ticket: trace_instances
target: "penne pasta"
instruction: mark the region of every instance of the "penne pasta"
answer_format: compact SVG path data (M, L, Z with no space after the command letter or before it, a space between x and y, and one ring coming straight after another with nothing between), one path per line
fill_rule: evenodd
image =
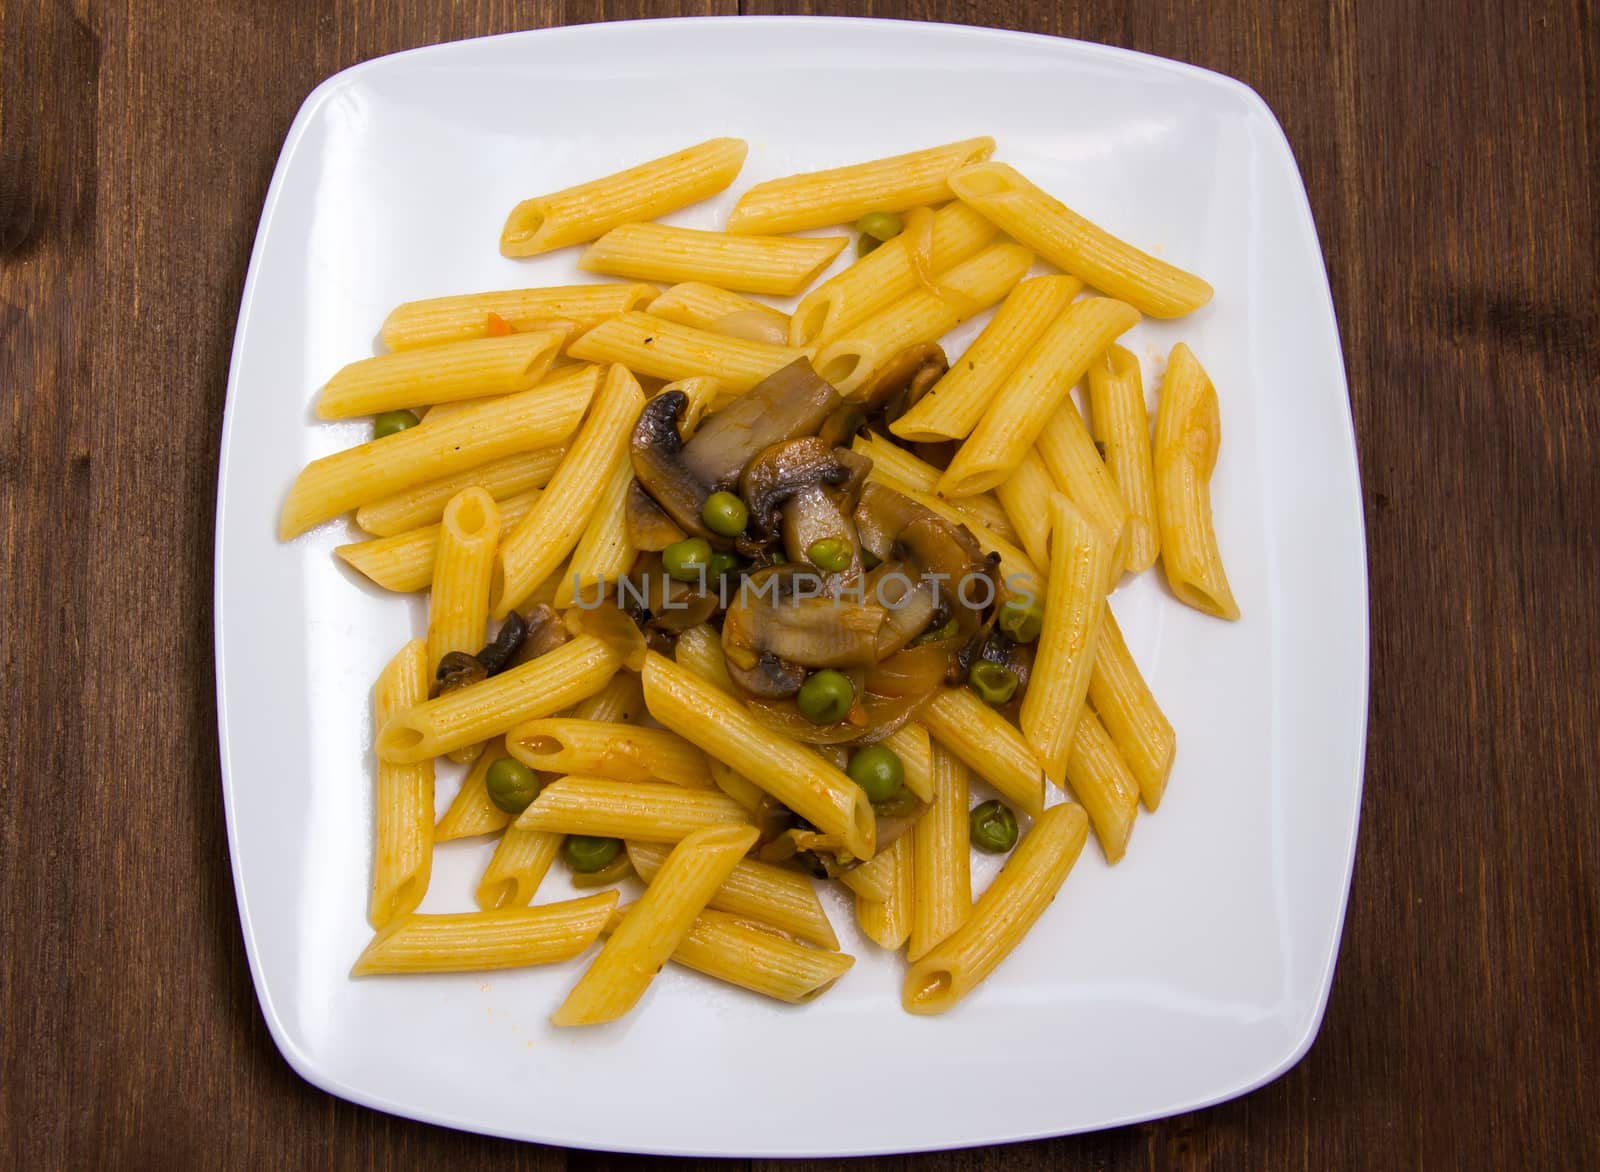
M378 929L416 909L426 893L430 882L433 847L434 767L430 759L400 765L379 761L375 789L375 843L368 916L373 927ZM374 725L379 729L394 715L427 697L427 661L425 640L415 639L403 646L381 672L373 692Z
M922 724L911 721L883 739L882 744L896 753L902 762L905 787L923 802L935 801L933 747L930 734Z
M707 906L733 915L755 920L808 942L830 950L838 950L838 941L811 881L797 871L752 859L740 860L710 899ZM627 845L628 856L636 872L645 883L653 882L670 849L666 845L631 841Z
M613 365L595 398L591 411L571 445L569 453L532 509L502 541L499 553L498 590L491 607L495 618L503 618L524 601L572 551L598 505L619 466L627 463L627 445L645 400L635 377L626 369Z
M1044 768L1032 746L1011 723L966 688L946 688L939 691L918 717L938 744L950 750L974 772L1028 814L1036 816L1044 807Z
M569 340L614 316L650 305L659 291L649 284L605 283L486 292L442 297L403 303L389 314L381 329L383 344L392 352L488 337L492 316L518 332L570 326Z
M699 624L680 633L674 652L676 663L693 674L713 684L722 691L731 695L735 693L735 687L728 672L719 634L716 629L706 624Z
M861 322L819 349L815 362L817 373L847 398L865 386L902 351L916 345L934 342L963 321L1002 299L1025 274L1034 257L1016 244L993 244L933 278L938 292L919 287L884 309L879 315Z
M622 224L655 219L669 212L700 201L726 188L739 173L747 153L747 144L738 138L716 138L616 173L550 194L521 201L509 215L500 238L501 253L510 257L529 256L592 240Z
M1098 641L1089 686L1089 701L1137 783L1144 805L1150 812L1159 808L1175 757L1175 731L1156 701L1126 645L1113 613L1108 606Z
M347 364L324 385L315 404L316 417L331 420L468 399L504 395L537 386L566 341L566 330L541 330L453 343L382 355Z
M1066 782L1089 816L1108 862L1115 863L1123 857L1137 813L1139 798L1138 785L1094 711L1084 708L1081 713L1070 743L1070 751L1065 768Z
M871 902L884 902L891 897L897 872L898 860L885 850L873 858L843 872L838 880L859 899Z
M764 792L751 781L714 758L707 758L714 783L718 789L734 800L750 814L757 815L769 801Z
M571 710L571 717L578 720L617 723L636 723L645 713L642 684L637 674L627 670L618 672L606 686L592 696L578 702Z
M714 332L783 344L787 341L790 322L789 315L764 303L704 282L686 281L671 286L652 302L649 309L650 314L676 323Z
M914 963L959 927L971 912L969 787L967 766L943 746L934 749L933 762L934 805L915 823L911 836L913 860L913 897L908 959Z
M599 691L622 665L618 652L592 636L580 635L548 653L482 681L418 703L392 716L381 728L376 743L380 761L407 763L442 755L464 745L478 743L536 717L547 716Z
M498 502L545 486L564 456L567 449L560 446L504 457L450 476L419 484L361 506L356 512L356 523L362 530L380 537L397 535L439 521L448 502L458 493L470 488L481 488Z
M298 475L287 496L280 516L279 537L284 541L346 511L418 483L443 477L511 454L560 444L573 434L599 382L598 370L570 378L555 378L542 385L314 460Z
M489 765L507 756L502 738L495 737L486 742L482 753L476 758L445 814L434 826L434 841L439 842L494 833L504 829L512 820L512 815L494 804L488 794L486 778Z
M1092 433L1128 516L1124 539L1123 568L1135 575L1151 567L1159 555L1159 528L1156 515L1150 427L1138 360L1120 345L1113 345L1088 368L1088 384Z
M393 973L446 972L499 969L560 962L578 956L599 937L615 907L619 895L612 891L538 907L450 914L410 914L391 923L374 937L352 969L353 976Z
M892 433L902 439L935 443L949 439L964 439L976 426L999 389L1049 325L1056 320L1083 288L1083 282L1071 276L1039 276L1019 282L1012 290L984 330L936 384L913 407L889 426Z
M1172 318L1188 313L1210 301L1213 291L1208 283L1125 242L1077 214L1006 164L982 163L956 173L948 180L957 197L998 225L1005 232L1069 274L1155 318Z
M801 297L790 319L789 344L796 347L820 345L837 337L855 325L872 318L922 285L905 235L891 239ZM938 210L933 216L928 267L934 273L945 271L970 258L998 234L993 225L963 204L954 203Z
M1087 833L1087 818L1081 806L1068 803L1055 805L1038 817L989 888L982 894L965 923L909 968L903 986L902 1005L910 1013L925 1015L946 1012L978 986L1019 944L1054 899L1081 852Z
M704 753L675 734L662 729L624 726L601 721L546 717L519 725L507 734L507 751L528 767L541 772L590 775L622 781L637 782L659 781L694 789L711 789L713 784Z
M935 493L941 472L908 450L871 432L857 434L851 443L852 450L873 460L873 476L887 486L903 492ZM948 502L950 508L969 523L988 529L996 536L1012 543L1019 539L1018 532L998 500L988 493Z
M576 775L560 778L544 788L513 824L515 828L639 841L675 843L694 831L708 827L750 825L746 811L726 795L714 790L684 788L652 782L630 782Z
M431 584L440 534L441 525L431 524L390 536L336 546L334 552L349 565L379 586L395 592L412 592L425 589ZM510 530L529 512L541 493L539 489L531 489L498 502L502 531Z
M854 965L854 958L843 953L807 947L769 930L762 929L725 912L708 909L698 915L688 933L671 953L671 960L703 974L771 998L795 1005L817 998ZM611 923L613 929L631 914L633 904L613 912Z
M1120 579L1125 558L1128 512L1112 474L1106 466L1074 404L1069 398L1048 421L1038 436L1035 448L1056 489L1066 496L1112 550L1113 560L1108 573L1108 589Z
M903 834L882 852L890 859L889 889L886 897L880 901L856 897L856 916L863 933L881 947L892 951L897 950L907 942L911 931L914 897L914 861L911 837Z
M647 658L643 673L646 703L653 718L751 780L826 835L834 836L856 858L869 859L875 852L876 819L865 792L848 777L796 743L763 727L736 699L653 651Z
M629 538L626 522L626 499L633 482L633 469L627 457L618 460L600 493L555 594L554 607L564 610L574 605L575 598L593 604L603 597L608 584L613 584L631 568L637 553Z
M1048 508L1041 506L1057 488L1036 449L1032 448L1024 453L1021 461L1006 479L996 485L995 494L1018 531L1020 541L1029 558L1037 565L1049 565L1050 516ZM981 498L959 498L965 500Z
M1179 342L1171 352L1159 400L1153 452L1155 491L1163 570L1172 592L1185 604L1211 615L1232 620L1241 615L1224 569L1213 523L1210 483L1220 444L1220 416L1217 396L1211 380L1187 346Z
M1062 778L1074 732L1085 704L1096 648L1106 609L1105 586L1114 551L1064 495L1056 492L1050 499L1052 565L1042 624L1035 653L1033 670L1020 709L1019 726L1051 778Z
M969 496L998 486L1014 471L1050 420L1067 404L1070 389L1083 375L1092 360L1138 320L1137 312L1126 304L1106 298L1090 298L1071 304L1044 332L1022 358L990 402L987 411L956 454L940 481L939 492L949 496Z
M807 353L798 349L747 340L675 323L645 313L633 312L608 320L572 343L571 356L587 361L620 363L641 376L673 380L697 376L714 377L732 392L742 392Z
M649 223L630 223L613 228L588 248L578 262L580 270L668 283L699 280L728 290L783 296L799 293L831 262L849 241L847 237L801 237L738 235Z
M474 894L475 902L484 910L527 906L531 903L538 889L557 857L563 842L563 835L520 827L514 823L507 827L480 879Z
M994 139L984 136L848 166L789 176L756 184L742 195L729 216L728 231L744 233L786 233L853 222L870 211L897 212L919 206L945 202L952 198L948 177L960 168L988 159L994 151Z
M444 655L456 651L474 654L484 645L487 626L489 588L501 525L499 511L493 499L482 488L471 488L455 496L446 508L442 522L429 601L428 646L428 680L432 680Z
M550 1019L555 1026L591 1025L618 1019L633 1008L653 978L688 935L698 917L741 858L754 846L759 835L754 827L716 827L696 831L673 848L646 891L612 933L600 953Z

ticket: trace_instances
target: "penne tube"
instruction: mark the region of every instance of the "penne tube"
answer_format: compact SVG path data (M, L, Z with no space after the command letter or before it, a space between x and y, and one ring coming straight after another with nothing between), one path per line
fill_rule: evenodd
M675 843L694 831L708 827L750 825L746 811L726 795L714 790L681 788L653 782L628 782L576 775L561 778L545 787L513 824L515 828L650 842Z
M689 835L669 853L651 884L612 933L600 953L550 1019L555 1026L589 1025L616 1020L633 1008L654 977L688 935L698 917L741 858L755 845L759 834L754 827L710 827Z
M943 746L935 748L933 759L934 802L912 828L913 878L914 889L908 959L914 963L959 927L971 912L969 787L967 766Z
M708 909L699 914L685 937L672 952L670 960L710 977L783 1002L800 1004L817 998L854 965L854 958L839 952L808 947L769 930L762 929L725 912ZM611 924L615 928L631 914L632 904L613 912Z
M489 588L501 525L499 511L493 499L482 488L471 488L457 495L447 506L442 520L429 603L428 644L428 680L433 680L444 654L456 651L474 654L483 647L486 636Z
M1156 515L1150 427L1138 360L1120 345L1113 345L1089 367L1088 380L1092 434L1127 514L1122 568L1135 575L1151 567L1159 555L1159 527Z
M884 902L891 898L897 873L898 859L886 851L844 872L839 876L839 881L859 899L871 902Z
M996 486L995 493L1006 512L1018 530L1020 541L1029 558L1037 565L1049 565L1050 516L1048 508L1041 506L1057 488L1036 449L1030 449L1025 452L1021 461L1008 477ZM960 498L966 500L979 498Z
M580 635L548 653L482 681L421 702L394 714L381 728L376 743L380 761L407 763L442 755L465 745L478 743L537 717L551 715L602 689L622 663L618 652L592 636Z
M874 433L866 432L857 435L852 442L852 450L871 459L875 477L887 486L903 492L935 493L941 471L906 449ZM979 494L948 503L955 513L966 519L966 523L982 526L1012 544L1019 540L1019 534L999 501L991 494Z
M708 762L713 780L718 789L734 800L750 814L757 816L769 800L763 791L751 781L714 758L709 758Z
M1123 857L1137 813L1139 798L1138 784L1117 750L1114 743L1093 711L1085 708L1081 713L1070 743L1070 751L1065 768L1066 783L1089 816L1108 862L1115 863Z
M561 444L573 434L599 382L597 369L573 379L557 378L542 385L314 460L299 473L286 498L280 518L279 537L284 541L350 509L426 481L437 479L508 455Z
M500 251L507 257L528 256L595 239L621 224L655 219L672 211L700 201L726 188L738 174L747 154L747 144L738 138L717 138L607 176L546 195L523 200L510 213L501 234Z
M672 285L651 303L649 311L652 316L709 331L753 338L767 337L776 344L786 344L790 325L790 315L764 303L704 282L688 281ZM738 332L728 329L730 325L747 332Z
M566 449L559 446L504 457L454 475L423 483L361 506L356 512L356 523L362 530L380 537L397 535L439 521L450 498L469 488L481 488L498 502L545 486L565 455Z
M645 401L636 379L624 367L612 366L586 420L573 441L567 456L530 512L503 538L499 553L498 589L491 608L495 618L503 618L519 605L572 553L608 486L615 487L613 480L619 466L626 463L628 442Z
M612 891L538 907L450 914L411 914L393 922L374 937L352 969L352 975L490 970L560 962L578 956L600 936L617 902L618 894Z
M488 795L486 780L488 768L496 761L507 757L502 738L496 737L486 743L482 753L476 758L445 814L435 825L434 840L439 842L494 833L504 829L512 820L512 815L496 806Z
M846 397L865 386L906 348L936 341L960 323L1003 298L1024 275L1033 259L1031 253L1015 244L993 244L933 278L938 292L919 287L878 313L820 347L815 362L817 373Z
M646 703L653 718L756 783L763 790L816 827L822 834L834 836L856 858L869 859L875 852L876 818L864 791L846 776L800 745L764 727L733 697L657 653L649 653L643 672Z
M994 139L984 136L857 164L783 177L754 185L742 195L729 216L728 231L743 233L786 233L853 222L869 212L897 212L924 205L942 203L952 198L948 177L960 168L988 159L994 151Z
M718 630L706 624L699 624L680 634L674 651L675 661L680 667L713 684L724 693L735 695L736 689L728 672Z
M705 756L697 747L666 730L568 718L543 718L517 726L507 734L508 753L530 768L540 772L589 775L628 782L663 782L688 788L705 789L714 788Z
M1056 489L1068 498L1112 550L1113 560L1108 572L1107 589L1120 579L1125 559L1128 511L1111 473L1105 464L1076 407L1069 398L1049 420L1039 434L1035 448Z
M578 262L580 270L666 283L700 281L729 290L783 296L799 293L831 262L849 241L847 236L803 237L736 235L650 223L630 223L613 228L588 248Z
M1089 685L1089 701L1136 781L1145 807L1152 812L1159 807L1175 757L1175 730L1156 701L1126 645L1113 613L1108 606L1099 638Z
M755 920L808 942L830 950L838 950L838 941L811 881L797 871L745 857L737 863L727 878L711 897L707 906L733 915ZM639 877L647 884L653 882L669 851L666 845L631 841L627 845L628 856Z
M514 823L507 827L480 879L474 894L475 902L484 910L528 906L560 852L564 835L523 828Z
M1013 472L1050 420L1067 403L1071 387L1080 380L1092 360L1139 320L1136 311L1126 304L1106 298L1091 298L1073 303L1044 331L993 397L986 412L956 454L940 481L939 491L946 496L968 496L997 487Z
M444 344L427 348L381 355L347 364L324 385L315 404L316 417L330 420L482 397L504 395L531 388L541 380L567 339L565 330L544 330Z
M838 273L801 298L790 318L789 345L798 347L824 344L857 324L874 317L922 285L907 240L903 234L892 239ZM970 258L998 234L993 225L961 203L952 203L934 213L928 268L935 273L944 271Z
M941 689L918 717L938 744L950 750L979 776L1025 812L1036 817L1044 805L1044 768L1037 754L1020 732L995 710L964 687Z
M904 725L882 740L882 744L896 753L902 762L905 786L923 803L935 800L933 752L931 737L924 725L913 721Z
M645 313L633 312L608 320L572 343L571 356L587 361L620 363L641 376L673 380L703 375L716 378L731 391L746 392L764 378L806 354L803 350L746 340L674 323Z
M890 859L889 890L885 899L878 901L856 896L856 912L858 923L865 935L881 947L893 951L905 945L910 935L915 894L913 849L910 835L902 835L882 852Z
M1033 669L1020 707L1019 726L1051 778L1062 778L1074 732L1085 704L1096 648L1106 609L1105 586L1114 551L1064 495L1057 492L1050 497L1052 570L1045 602L1042 629L1036 646Z
M905 440L935 443L949 439L964 439L976 426L997 392L1048 326L1057 319L1083 288L1083 283L1075 277L1052 275L1023 280L1012 290L984 330L934 386L913 407L889 426L893 434Z
M626 499L633 480L633 470L629 459L619 459L600 493L555 594L555 608L564 610L573 606L575 599L599 601L608 585L612 585L631 568L637 553L629 539L626 523Z
M902 1004L909 1013L928 1015L946 1012L986 979L1006 956L1012 952L1053 901L1080 854L1086 838L1088 821L1082 807L1066 802L1052 807L1037 819L993 882L979 899L965 923L909 968L903 985Z
M999 228L1064 271L1152 317L1171 318L1186 314L1209 302L1213 294L1210 284L1121 240L1076 213L1003 163L980 163L952 175L949 182L957 197L997 224Z
M393 765L380 760L376 774L374 852L368 921L377 929L415 910L426 893L430 882L433 847L434 771L432 760ZM426 641L415 639L403 646L381 672L373 692L374 725L380 729L394 715L427 697Z
M518 332L549 328L556 323L570 327L569 340L612 317L650 305L659 291L649 284L603 283L487 292L441 297L403 303L389 314L382 326L382 342L391 352L488 337L492 315Z
M1235 620L1240 614L1224 569L1214 527L1210 487L1220 441L1220 416L1217 396L1211 380L1187 346L1179 342L1171 352L1159 400L1153 453L1155 492L1163 570L1172 591L1185 604L1217 617Z
M571 717L577 720L629 724L637 722L645 713L642 684L637 674L627 670L618 672L606 686L592 696L578 702L571 710Z
M432 580L441 528L439 524L431 524L390 536L337 546L334 552L353 568L381 587L396 592L412 592L427 589ZM510 530L529 512L541 493L539 489L531 489L498 502L502 531Z

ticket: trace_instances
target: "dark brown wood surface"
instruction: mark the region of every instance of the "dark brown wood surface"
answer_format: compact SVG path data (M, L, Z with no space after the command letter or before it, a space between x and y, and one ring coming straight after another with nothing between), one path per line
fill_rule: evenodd
M1600 637L1600 282L1600 13L1590 0L1482 0L1431 6L1404 0L1122 0L1106 4L913 0L789 8L996 25L1106 42L1216 68L1257 88L1280 117L1306 177L1339 312L1364 475L1372 596L1371 722L1360 848L1338 973L1320 1039L1298 1068L1244 1099L1180 1118L1044 1144L880 1161L884 1168L1572 1168L1600 1165L1600 916ZM210 620L212 527L217 447L233 328L257 218L280 143L304 94L334 71L379 54L433 42L564 22L740 11L736 3L347 0L331 3L0 0L0 568L4 714L0 770L0 1167L645 1167L646 1161L509 1144L399 1120L341 1102L299 1081L272 1046L252 993L235 913L218 780Z

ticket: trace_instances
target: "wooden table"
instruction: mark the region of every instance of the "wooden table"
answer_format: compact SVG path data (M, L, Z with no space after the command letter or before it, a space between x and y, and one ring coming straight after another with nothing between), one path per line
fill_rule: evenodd
M1436 12L1389 0L1084 4L913 2L868 5L874 15L1001 25L1131 47L1230 73L1259 90L1281 119L1306 177L1339 310L1363 466L1372 588L1372 709L1361 844L1338 975L1319 1042L1295 1070L1247 1098L1188 1116L1081 1138L907 1160L919 1167L1565 1168L1600 1162L1599 774L1600 578L1600 282L1600 12L1590 0L1449 6ZM280 143L301 99L319 80L357 61L415 45L563 22L740 11L730 3L190 3L0 2L0 444L5 710L0 820L0 1167L626 1167L643 1161L514 1145L403 1121L343 1103L298 1080L267 1038L245 966L231 884L218 780L211 642L211 542L218 436L235 317L259 210Z

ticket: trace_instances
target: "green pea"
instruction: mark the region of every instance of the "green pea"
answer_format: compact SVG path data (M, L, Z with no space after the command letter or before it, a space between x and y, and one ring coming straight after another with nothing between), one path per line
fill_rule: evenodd
M622 849L622 841L613 838L571 835L565 839L564 852L568 865L573 871L584 874L591 874L602 870L614 861Z
M929 629L920 634L911 641L911 646L919 646L929 643L941 641L953 637L958 631L956 620L952 618L939 627Z
M876 803L890 800L901 790L904 780L904 770L901 758L892 750L880 744L859 749L850 759L847 771L850 778L865 791L870 801Z
M811 543L807 550L807 558L820 569L829 572L843 571L850 566L852 559L852 552L848 541L838 538L824 538Z
M1018 826L1015 813L1003 803L997 800L987 800L970 811L970 838L973 845L989 853L1006 853L1014 847L1018 839Z
M1008 599L1002 606L996 623L1002 632L1016 643L1031 643L1038 638L1042 629L1043 609L1035 596L1019 596Z
M373 430L374 439L381 439L416 426L420 423L418 416L409 410L392 410L377 415L374 421Z
M520 814L537 796L541 787L537 774L530 768L510 756L494 761L488 768L485 775L486 788L491 801L496 807L510 814Z
M854 687L849 678L836 670L824 669L810 675L799 690L796 700L801 713L814 724L823 725L836 723L843 718L853 705L855 698Z
M863 546L861 550L861 555L863 566L866 570L871 570L882 564L882 559L880 558L869 549Z
M865 215L857 222L856 227L863 234L880 242L885 242L900 234L903 229L903 222L897 214L882 212L873 212Z
M858 257L864 257L877 248L882 243L875 238L863 233L858 238L856 244L856 252Z
M704 538L687 538L668 546L661 554L663 565L669 575L677 581L698 582L708 571L712 553L709 543Z
M1012 698L1018 686L1018 678L1011 670L1000 664L985 660L974 663L969 672L969 687L985 702L994 705L1004 704Z
M715 579L736 571L740 565L740 560L736 555L723 551L716 551L712 555L708 564L708 571L711 578Z
M734 537L744 532L748 521L748 510L744 501L734 493L719 490L709 496L702 508L702 518L707 527L717 534L728 537Z

